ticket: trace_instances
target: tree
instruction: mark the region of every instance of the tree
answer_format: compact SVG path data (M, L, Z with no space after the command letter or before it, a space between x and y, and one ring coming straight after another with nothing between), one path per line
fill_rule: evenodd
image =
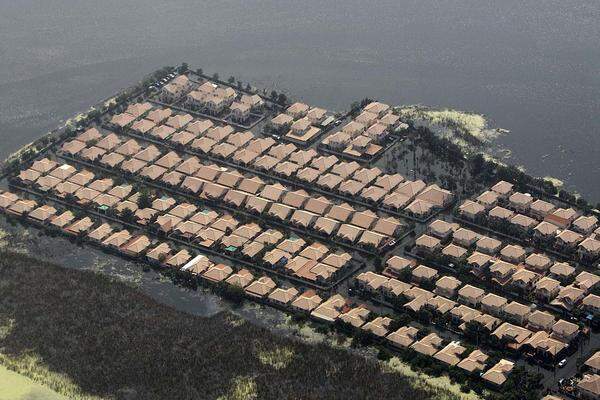
M139 193L139 198L138 196L137 204L140 209L147 208L151 207L152 203L152 201L151 196L149 192L146 188L143 188Z
M285 94L281 93L278 97L277 99L277 103L281 105L285 105L287 102L287 96Z
M135 218L135 213L130 208L126 208L125 210L124 208L120 215L123 220L127 222L133 222Z
M189 69L189 67L187 63L183 62L181 65L180 70L181 73L184 73L188 71Z
M199 75L203 75L203 71L202 68L197 68L196 70L196 74Z
M212 77L214 79L212 80L218 81L219 79L219 75L218 73L214 73Z
M234 84L235 82L235 78L234 76L230 76L228 79L228 83L230 84Z

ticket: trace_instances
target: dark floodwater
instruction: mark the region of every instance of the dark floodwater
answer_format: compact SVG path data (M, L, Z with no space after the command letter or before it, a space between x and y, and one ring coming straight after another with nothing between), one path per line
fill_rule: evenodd
M282 89L306 101L334 109L345 109L352 101L368 95L395 104L419 103L469 110L487 115L496 125L513 131L499 142L513 150L512 162L525 165L531 173L559 177L594 200L600 200L600 4L599 0L441 1L424 0L334 1L273 1L121 0L0 0L0 156L5 155L57 125L59 121L111 94L160 66L185 61L206 71L235 76L258 85Z

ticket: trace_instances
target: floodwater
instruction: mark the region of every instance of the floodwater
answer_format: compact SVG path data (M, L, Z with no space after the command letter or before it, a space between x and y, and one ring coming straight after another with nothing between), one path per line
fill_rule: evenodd
M524 165L532 174L556 176L595 201L600 200L600 44L600 3L596 0L558 0L450 1L421 0L337 1L237 0L208 1L186 0L162 1L150 0L0 0L0 156L4 156L56 126L60 121L84 109L161 66L185 62L224 77L231 75L259 86L284 90L296 98L339 111L355 100L367 96L396 104L424 104L484 113L495 125L512 131L498 142L512 150L511 162Z

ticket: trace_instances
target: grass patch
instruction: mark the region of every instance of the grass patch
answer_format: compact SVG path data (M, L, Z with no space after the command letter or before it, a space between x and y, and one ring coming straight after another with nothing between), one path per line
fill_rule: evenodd
M233 382L232 388L229 394L225 396L221 396L218 400L253 400L258 398L257 386L255 381L249 377L237 377Z
M289 347L279 347L272 350L257 350L257 356L262 364L270 366L276 370L284 369L291 363L294 357L294 351Z
M7 367L0 366L0 400L30 400L34 399L55 400L66 400L66 398L41 385L38 384L32 380L6 368Z
M383 363L383 370L386 371L399 373L405 376L415 378L416 385L423 389L432 389L437 392L437 398L442 399L478 400L482 399L475 392L466 393L462 392L460 385L452 383L447 376L434 377L415 371L408 365L396 357L392 357L391 359Z

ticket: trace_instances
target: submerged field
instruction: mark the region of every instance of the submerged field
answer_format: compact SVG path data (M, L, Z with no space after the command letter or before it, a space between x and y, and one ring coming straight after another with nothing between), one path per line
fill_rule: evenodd
M376 362L324 344L308 344L277 336L266 330L240 320L225 312L210 318L197 317L182 313L161 305L129 286L98 274L71 270L40 262L23 255L2 251L0 258L0 363L70 398L163 399L215 398L226 399L355 399L380 398L409 399L417 396L422 399L456 399L460 397L443 389L425 386L417 379L394 372Z

